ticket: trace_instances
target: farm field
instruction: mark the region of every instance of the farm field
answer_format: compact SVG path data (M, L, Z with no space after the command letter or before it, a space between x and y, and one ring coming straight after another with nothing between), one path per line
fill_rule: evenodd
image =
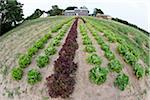
M75 100L149 100L150 96L150 54L149 56L150 49L149 44L150 40L149 36L142 32L138 30L128 26L111 20L107 20L90 17L68 17L59 16L55 17L39 18L38 19L27 21L20 26L10 31L4 35L0 37L0 99L5 100Z

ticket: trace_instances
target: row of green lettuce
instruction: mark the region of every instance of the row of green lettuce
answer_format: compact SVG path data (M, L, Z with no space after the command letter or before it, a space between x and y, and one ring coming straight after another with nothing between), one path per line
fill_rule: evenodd
M98 34L99 32L95 29L88 23L86 23L87 26L94 38L97 42L100 47L104 52L105 57L107 58L109 62L107 67L106 67L109 73L110 72L116 72L118 74L114 82L115 87L116 86L121 90L125 90L125 89L129 83L129 77L125 74L122 72L123 66L120 62L115 56L111 50L110 49L109 45L105 43L105 42L102 37ZM96 73L95 74L94 76L93 74L94 78L96 74L98 78L98 75L101 75L100 72L96 71L99 69L97 68L95 68L93 72L92 70L92 74ZM97 80L96 77L95 80Z
M114 41L118 39L115 39L119 37L123 39L124 39L127 44L131 46L134 50L138 52L139 54L140 59L141 59L148 65L146 66L150 66L149 52L150 52L149 46L150 38L148 36L141 32L133 28L126 25L121 24L110 20L98 19L91 17L84 17L86 20L91 21L93 22L91 23L94 23L96 29L106 34L109 40L113 42ZM114 33L114 35L112 34L110 33ZM114 36L111 36L112 35Z
M92 52L96 52L95 48L92 46L93 49L90 49L91 52L88 52L86 48L88 47L86 46L92 45L92 43L87 33L87 29L85 25L82 22L80 25L80 32L82 35L83 45L85 45L85 50L88 54L88 58L86 59L88 63L95 66L95 67L92 68L89 72L89 80L93 83L99 85L103 83L107 80L107 76L110 71L116 72L119 73L114 83L115 85L119 87L119 89L124 90L128 84L129 80L129 77L126 75L122 73L120 73L123 67L120 63L115 57L114 55L109 48L109 47L97 33L98 32L94 29L88 24L86 24L91 33L97 42L105 53L105 57L109 60L108 67L101 67L102 59L95 53ZM84 42L87 41L89 42Z
M85 24L84 25L82 21L80 21L80 25L79 26L80 32L82 36L82 40L83 44L85 47L84 51L87 53L87 57L86 59L87 63L94 66L90 71L89 74L89 80L93 83L97 84L101 84L105 82L107 77L108 71L106 68L100 67L102 62L102 60L96 53L96 48L94 47L92 42L90 38L87 33L88 32L86 27Z
M24 72L23 70L27 67L32 63L33 56L37 54L39 50L44 48L46 43L47 43L50 38L51 38L53 39L50 42L50 43L46 49L44 50L44 54L40 56L39 55L36 59L36 62L38 67L41 68L45 67L49 62L49 56L56 54L57 51L56 46L57 48L60 44L60 43L64 36L70 26L72 22L73 17L68 19L63 21L62 23L55 25L57 27L52 28L52 30L48 33L46 34L34 43L33 46L32 46L28 49L26 53L21 55L18 60L18 67L14 67L12 70L12 78L15 80L21 80L23 76ZM36 69L32 69L28 71L28 76L27 80L29 84L34 84L40 81L41 81L42 77L41 72ZM52 38L52 33L53 32L57 32L57 34L56 36ZM54 30L56 31L52 31L53 30Z
M108 40L110 42L117 42L119 44L117 48L117 49L119 53L120 54L122 55L125 61L126 62L131 65L136 76L139 78L143 77L145 75L149 75L150 73L150 68L149 66L145 66L145 67L140 64L139 65L140 56L140 52L135 49L134 47L127 43L125 39L121 37L117 34L116 34L110 30L108 28L108 30L101 28L100 23L98 25L97 20L88 20L93 27L99 31L104 33L104 35Z

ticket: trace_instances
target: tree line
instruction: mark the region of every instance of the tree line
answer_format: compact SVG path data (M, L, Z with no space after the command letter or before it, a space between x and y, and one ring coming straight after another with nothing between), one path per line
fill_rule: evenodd
M149 36L150 34L150 33L145 30L141 28L136 25L132 24L127 21L117 18L112 18L112 20L119 22L132 27L137 29L145 33L145 34Z

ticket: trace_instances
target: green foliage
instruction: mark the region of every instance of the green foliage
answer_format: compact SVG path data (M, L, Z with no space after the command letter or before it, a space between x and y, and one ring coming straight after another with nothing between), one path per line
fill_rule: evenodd
M52 29L52 32L57 32L58 30L58 35L54 38L53 39L51 42L50 46L60 46L60 43L62 39L67 31L72 22L71 20L73 20L71 19L67 21L65 21L62 23L58 25ZM65 24L65 25L64 26L64 24Z
M49 62L49 57L46 55L42 55L44 56L39 56L36 61L37 62L37 66L40 68L42 68L46 66Z
M11 74L13 79L16 80L21 80L23 75L23 70L19 67L15 67L14 69L13 67Z
M95 16L99 13L100 14L104 14L104 13L101 9L95 8L93 14Z
M92 41L88 38L84 38L83 41L83 45L92 45Z
M30 20L38 18L42 15L44 11L40 10L41 9L36 9L33 14L27 17L26 20Z
M65 9L66 10L73 10L78 7L75 6L70 6Z
M57 6L59 5L54 5L51 7L53 8L49 10L48 13L50 16L62 15L63 13L63 9L61 9Z
M42 40L37 41L34 45L36 48L40 49L44 48L44 42L43 44Z
M129 51L128 47L126 45L120 44L119 43L118 49L119 53L121 53L123 55L127 54L125 53Z
M102 44L105 44L103 39L99 36L95 36L95 40L96 39L98 44L101 45L106 46Z
M89 53L91 53L96 52L95 48L91 45L87 45L85 48L85 51Z
M141 53L137 51L137 50L130 47L130 52L137 58L135 59L139 59L140 54Z
M46 43L49 38L51 38L51 32L47 33L49 34L44 35L44 37L43 37L37 41L34 45L34 47L38 48L39 49L43 49L44 47L45 42Z
M139 56L138 52L133 49L131 48L133 47L131 47L126 44L120 44L118 47L119 54L120 52L124 57L125 61L130 64L133 65L138 61Z
M81 33L83 37L85 33L86 36L86 30L84 26L84 24L80 24L79 29L80 29L80 33Z
M107 37L110 42L115 42L116 41L116 37L111 35L108 35Z
M107 78L108 70L105 68L103 68L99 66L96 66L92 68L89 72L89 79L91 82L96 84L99 85L105 82Z
M27 80L29 84L33 85L42 80L42 76L40 72L34 69L30 69L32 70L29 70Z
M116 37L117 42L120 42L118 43L122 44L126 42L125 39L122 38L118 36L119 37Z
M142 41L143 43L141 36L140 35L136 35L134 38L135 42L140 45L142 45Z
M43 43L43 44L46 43L49 38L45 35L45 36L40 39L39 41Z
M60 40L56 39L53 39L51 43L51 46L59 46L60 44Z
M48 39L52 38L51 31L47 33L44 37L45 38L48 40Z
M40 49L44 48L44 42L45 44L50 37L51 39L51 32L50 32L45 35L40 39L30 48L28 50L27 54L31 57L36 54L37 51L38 53L38 49Z
M142 68L142 66L138 64L137 63L137 62L139 58L139 52L138 52L135 50L130 46L126 44L120 44L118 47L119 54L120 53L123 55L126 62L132 65L136 76L138 77L136 78L140 78L144 76L145 72L144 68Z
M29 48L27 52L27 54L31 57L36 54L36 52L39 50L37 48L33 46L34 47Z
M62 39L62 35L61 34L63 33L59 33L55 38L55 39L60 41Z
M53 26L51 32L53 33L59 31L60 34L60 32L65 33L70 25L71 25L72 21L72 18L70 18L70 19L66 21L61 21L63 22L56 24L58 25L54 25L54 28ZM65 27L64 25L65 23ZM61 29L61 30L60 31L60 29Z
M126 75L122 73L118 75L114 83L117 87L118 85L118 87L121 91L125 90L125 89L129 83L129 77Z
M44 37L43 37L36 42L32 47L28 49L27 54L21 55L20 59L19 57L19 62L18 62L20 67L22 68L26 68L28 64L29 65L31 63L31 59L34 54L36 54L37 51L38 53L38 49L40 49L44 48L44 42L45 44L50 37L51 39L51 32L47 33L49 34L44 35Z
M60 25L56 25L53 29L52 27L52 31L51 29L52 33L57 32L62 26L62 24L58 24Z
M31 57L29 55L23 54L25 55L21 55L19 58L19 62L18 62L20 67L22 68L26 68L31 62Z
M109 50L109 46L107 44L103 43L101 46L101 47L104 51L108 51Z
M1 35L8 31L17 26L17 22L19 22L23 20L23 15L24 17L23 12L23 8L22 10L23 4L20 3L16 0L1 0L0 3L0 15L1 13L0 22L0 29L1 27L0 31L0 35ZM11 25L14 24L14 26Z
M82 35L83 45L92 45L92 42L87 33L87 32L86 28L84 24L80 24L80 28L79 26L80 30L80 31ZM93 49L94 51L94 48L89 46L86 46L85 50L87 50L89 48L89 49ZM89 51L87 51L87 52L88 52Z
M85 40L90 40L90 39L86 32L81 33L82 35L82 39Z
M114 59L113 61L112 59L108 65L110 70L114 71L118 73L122 70L123 67L117 59Z
M87 59L87 61L89 64L100 65L102 62L101 58L96 54L90 54Z
M147 76L150 75L150 67L146 67L145 72L145 73Z
M105 52L105 56L110 60L114 59L115 57L115 55L109 50Z
M107 30L106 32L106 29L104 33L106 34L104 34L108 39L110 42L115 42L116 40L116 36L113 32L109 30L110 31Z
M149 45L145 46L147 43L148 45L149 37L144 34L144 33L129 26L114 22L114 21L99 19L98 19L91 17L84 17L84 18L88 24L90 27L90 25L94 27L93 28L99 31L99 32L103 32L106 37L107 37L106 34L112 34L112 33L116 35L112 37L115 37L117 42L121 44L123 47L124 45L122 44L126 44L127 48L127 51L132 52L132 54L136 57L137 57L138 60L139 56L142 61L143 59L145 64L146 63L148 67L149 65L149 60L145 58L150 58L148 57L149 53L148 55L149 52L147 48L148 46ZM126 52L126 48L123 48L125 51L123 51L125 54ZM110 39L111 37L113 35L110 35ZM123 56L125 55L123 54L122 54ZM124 56L123 58L125 59ZM144 45L144 49L143 47ZM90 30L91 32L91 29ZM133 37L130 37L131 36ZM137 54L134 54L135 53Z
M105 52L105 56L110 60L114 59L115 57L115 56L110 50L108 45L106 44L101 36L97 34L99 32L95 31L95 29L90 26L92 25L87 24L87 25L92 33L98 44L102 46L101 47Z
M144 68L139 64L137 63L135 64L133 70L134 68L134 72L137 78L141 78L145 75L145 71Z
M54 55L56 52L57 51L55 47L53 46L49 46L46 50L45 48L45 53L47 56Z
M134 65L137 61L138 60L132 53L128 52L126 52L126 54L124 56L126 62L132 65Z
M141 31L147 35L149 35L149 32L148 32L143 29L142 29L135 25L130 23L127 21L117 18L112 18L112 20L122 23L126 25L128 25L137 29Z

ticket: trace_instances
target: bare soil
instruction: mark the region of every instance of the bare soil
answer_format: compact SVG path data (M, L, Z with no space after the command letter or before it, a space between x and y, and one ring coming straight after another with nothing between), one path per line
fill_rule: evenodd
M0 68L2 71L0 75L0 100L63 100L65 99L57 98L50 98L48 94L47 93L46 82L45 78L53 73L53 68L54 60L56 60L58 56L58 53L51 57L49 65L44 68L40 69L36 66L35 58L43 53L43 50L39 51L37 55L35 55L33 59L32 64L25 69L25 71L24 76L22 80L17 82L12 80L11 76L10 75L11 68L17 65L17 61L16 60L19 54L25 52L29 46L40 37L44 35L43 33L47 33L49 30L49 25L52 23L46 23L44 24L40 24L32 25L29 27L24 28L19 31L11 33L12 35L8 36L5 40L0 41ZM76 74L76 80L75 89L73 93L70 97L70 98L64 100L150 100L150 78L148 77L138 80L133 73L132 67L126 63L123 59L123 58L117 51L117 43L109 43L105 37L104 38L103 33L99 33L110 46L111 51L115 54L116 58L124 65L123 72L125 73L129 76L130 80L130 84L129 85L126 89L125 91L121 91L116 87L113 84L117 74L113 73L109 73L107 79L105 83L99 86L94 84L89 81L89 70L95 66L89 65L86 61L86 59L88 55L84 50L84 45L82 44L82 40L81 35L78 28L78 36L77 40L79 45L79 49L77 50L75 60L78 64L78 68ZM37 84L33 86L27 84L26 78L28 70L30 69L33 68L37 69L41 72L43 77L42 81ZM88 29L88 34L90 37L97 52L96 53L102 58L103 62L102 61L101 67L106 67L109 62L105 56L103 51L97 43L93 36L92 35ZM56 49L59 51L61 49L62 45L65 41L67 34L66 34L62 41L60 46ZM46 48L48 44L51 40L49 40L45 47ZM144 64L142 61L138 61L140 62ZM56 32L55 35L57 34Z

